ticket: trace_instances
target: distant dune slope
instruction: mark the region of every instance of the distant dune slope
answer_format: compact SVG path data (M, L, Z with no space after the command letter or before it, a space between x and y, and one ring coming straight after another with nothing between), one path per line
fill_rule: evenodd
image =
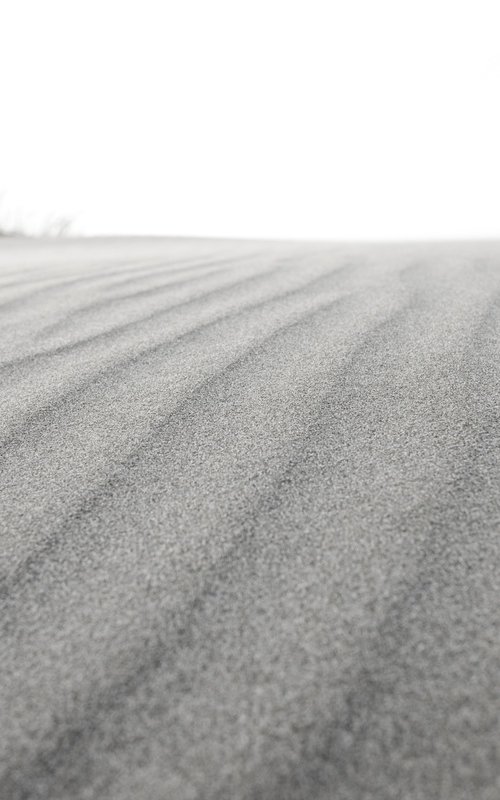
M1 466L0 665L0 799L6 800L497 800L500 796L500 243L336 245L169 239L100 239L56 241L0 241L0 452Z

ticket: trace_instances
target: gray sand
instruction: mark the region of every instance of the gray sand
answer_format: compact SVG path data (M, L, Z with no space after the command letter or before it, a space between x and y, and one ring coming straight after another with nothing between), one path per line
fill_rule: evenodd
M500 790L500 244L343 245L149 239L0 242L0 434L1 474L0 800L435 800L499 800Z

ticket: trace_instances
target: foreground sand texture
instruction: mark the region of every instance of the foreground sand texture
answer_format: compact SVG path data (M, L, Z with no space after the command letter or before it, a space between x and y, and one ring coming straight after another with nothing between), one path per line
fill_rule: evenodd
M342 245L151 239L0 242L0 438L1 472L0 697L1 800L448 800L497 800L500 796L500 244Z

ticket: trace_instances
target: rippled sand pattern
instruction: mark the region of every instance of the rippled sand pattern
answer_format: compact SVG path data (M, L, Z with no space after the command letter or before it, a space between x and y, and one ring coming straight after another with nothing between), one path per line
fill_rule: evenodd
M355 245L303 244L168 239L0 241L0 442L1 476L0 667L0 798L11 800L499 800L500 783L500 244Z

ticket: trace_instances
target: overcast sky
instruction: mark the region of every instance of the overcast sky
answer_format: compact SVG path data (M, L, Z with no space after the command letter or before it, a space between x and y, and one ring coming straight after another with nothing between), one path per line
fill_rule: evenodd
M74 216L80 232L350 239L500 236L500 3L496 0L340 0L119 0L5 0L0 27L0 188L5 212L20 214L32 227L50 213Z

